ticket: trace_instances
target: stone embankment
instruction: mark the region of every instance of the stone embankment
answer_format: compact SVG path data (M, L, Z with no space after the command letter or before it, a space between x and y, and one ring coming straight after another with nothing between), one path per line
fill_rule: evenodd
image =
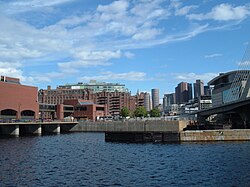
M80 122L69 131L74 132L105 132L105 136L107 141L120 141L143 142L176 142L199 141L246 141L250 140L250 129L229 129L207 130L194 130L182 131L189 123L189 121L180 121L172 120L174 121L158 120L153 121L141 120L137 121L113 121L91 122Z

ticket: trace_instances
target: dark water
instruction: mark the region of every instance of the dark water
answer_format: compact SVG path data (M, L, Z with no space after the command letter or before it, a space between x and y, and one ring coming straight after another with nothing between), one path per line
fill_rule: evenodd
M5 138L0 139L0 186L107 186L212 186L245 186L250 186L250 142L226 142L204 143L162 144L137 144L105 143L103 133L74 133L61 135L36 137Z

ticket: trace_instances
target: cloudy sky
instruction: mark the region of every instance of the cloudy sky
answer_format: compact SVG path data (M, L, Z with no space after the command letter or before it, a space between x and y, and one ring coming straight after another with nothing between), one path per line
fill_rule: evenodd
M23 84L33 85L45 89L49 84L54 88L59 85L68 83L87 82L93 79L100 81L124 83L134 94L138 88L141 91L148 91L152 88L160 88L161 94L173 92L176 84L182 81L193 82L197 79L201 79L207 82L219 73L237 69L250 39L250 4L248 0L235 1L207 0L192 0L188 1L174 0L119 0L115 1L107 0L0 0L0 74L20 78Z

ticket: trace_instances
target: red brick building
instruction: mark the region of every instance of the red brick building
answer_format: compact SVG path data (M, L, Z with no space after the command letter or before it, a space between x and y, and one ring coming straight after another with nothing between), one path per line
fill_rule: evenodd
M9 77L1 76L0 85L0 120L2 121L19 120L34 120L38 119L39 112L38 95L37 97L38 89L37 87L22 85L21 86L19 79Z
M74 107L74 111L72 115L72 116L78 120L90 120L94 121L99 118L102 117L107 116L106 109L105 105L100 105L94 104L94 102L90 100L74 99L72 100L66 100L65 99L64 104L73 106Z
M77 99L90 100L95 104L99 105L103 105L107 106L105 111L106 115L110 115L114 116L119 115L122 108L126 107L130 109L130 111L134 111L138 106L144 106L144 103L145 93L139 93L133 96L132 96L130 92L108 92L104 91L95 93L92 90L88 89L74 89L63 87L59 87L56 89L52 89L48 86L47 90L41 90L39 93L39 102L43 103L52 104L64 104L64 101L67 100Z

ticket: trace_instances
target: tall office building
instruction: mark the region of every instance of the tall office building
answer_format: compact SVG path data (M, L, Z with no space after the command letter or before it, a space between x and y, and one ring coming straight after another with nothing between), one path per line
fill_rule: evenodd
M175 89L176 102L177 104L186 103L191 99L193 98L192 95L192 84L190 83L184 82L180 82L182 83L179 83Z
M152 107L154 108L158 106L159 104L159 89L153 89L151 90L152 100Z
M204 86L204 95L207 96L211 96L211 90L209 86Z
M150 96L150 94L146 92L145 91L144 100L144 107L147 109L145 110L149 112L151 109Z
M202 80L196 80L196 83L194 83L194 98L199 98L199 97L204 95L204 84Z
M175 93L170 93L172 94L164 94L163 103L163 109L164 111L173 104L175 104Z

